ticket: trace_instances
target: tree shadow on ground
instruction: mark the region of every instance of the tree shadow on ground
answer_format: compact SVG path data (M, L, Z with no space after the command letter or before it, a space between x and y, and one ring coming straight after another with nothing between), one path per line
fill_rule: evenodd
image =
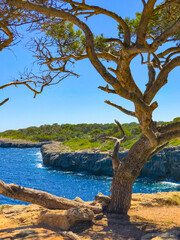
M139 222L132 221L128 215L124 216L115 214L101 214L96 216L92 224L82 223L75 226L71 230L80 236L85 237L89 237L86 239L99 240L142 240L148 240L153 238L159 236L163 239L171 239L176 240L180 239L180 228L176 227L172 227L171 229L166 230L162 230L158 228L157 224L148 222L143 219Z
M0 240L5 240L5 239L9 240L26 239L31 239L35 240L44 239L59 239L57 240L65 239L60 235L62 234L58 233L59 229L57 230L56 228L56 230L43 225L37 225L39 226L31 225L18 227L12 228L8 228L0 230Z

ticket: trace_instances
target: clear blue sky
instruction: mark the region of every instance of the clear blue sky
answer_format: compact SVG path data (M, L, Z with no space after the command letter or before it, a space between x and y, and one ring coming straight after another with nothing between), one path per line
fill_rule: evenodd
M108 123L113 122L115 118L122 123L136 121L136 119L126 115L114 108L104 103L104 100L109 100L130 110L133 110L133 104L128 101L117 96L113 96L98 89L100 85L105 86L106 82L101 78L91 65L88 60L75 63L75 70L80 76L79 78L71 77L64 80L58 85L45 88L42 94L37 96L34 100L33 93L23 86L6 88L1 91L0 102L9 96L10 101L0 108L0 131L23 128L30 126L39 126L43 124L51 124L56 123L60 124L69 123L75 124L80 123ZM180 71L177 69L170 74L168 84L162 88L155 99L159 102L159 106L154 113L154 119L168 121L176 117L180 116L180 83L179 79ZM24 70L25 67L31 67L33 60L31 54L25 45L26 41L24 39L15 46L0 52L1 76L1 85L16 78L19 72ZM127 16L134 17L136 12L142 10L142 4L140 0L133 1L131 0L117 0L111 1L107 0L103 1L87 0L88 3L97 4L116 12L123 17ZM87 23L91 26L94 34L104 33L105 37L117 37L117 31L116 22L104 16L99 16L89 19ZM143 90L147 81L147 75L146 66L141 66L139 57L132 62L132 73L139 87ZM32 35L26 32L26 39Z

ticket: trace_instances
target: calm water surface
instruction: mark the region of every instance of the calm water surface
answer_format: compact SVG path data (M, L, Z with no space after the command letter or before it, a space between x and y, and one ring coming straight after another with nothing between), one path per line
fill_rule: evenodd
M65 172L47 167L44 166L42 162L42 157L39 149L27 149L5 148L0 148L0 179L8 183L15 183L24 187L32 188L41 190L46 191L55 195L71 199L74 199L77 195L84 200L94 200L94 196L99 192L102 192L104 194L109 195L109 191L112 178L104 176L93 176L86 173L82 173ZM133 193L149 193L167 191L180 191L180 183L178 183L167 181L156 182L145 179L138 179L135 183L133 189ZM24 204L24 202L19 201L8 198L1 195L0 198L0 204Z

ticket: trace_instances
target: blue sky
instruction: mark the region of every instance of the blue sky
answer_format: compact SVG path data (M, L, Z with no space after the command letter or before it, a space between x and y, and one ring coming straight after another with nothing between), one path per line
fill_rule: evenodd
M136 119L126 115L114 108L104 103L104 100L110 100L128 109L133 110L133 104L130 102L117 96L113 96L98 89L100 85L105 86L106 82L100 77L88 60L75 63L75 70L80 76L79 78L71 77L64 80L58 85L45 88L42 94L38 95L34 100L33 93L25 87L21 86L17 88L13 86L2 90L1 89L0 102L9 97L10 101L0 108L0 114L1 118L0 131L23 128L30 126L39 126L43 124L51 124L56 123L60 124L69 123L75 124L80 123L108 123L113 122L115 118L122 123L136 121ZM28 51L26 44L27 39L33 36L29 33L25 33L25 39L20 41L17 45L0 52L1 74L1 84L3 84L17 78L19 72L23 71L26 66L30 68L33 61L31 52ZM168 84L162 88L155 98L158 102L159 106L154 113L154 119L168 121L176 117L180 116L180 105L179 96L180 92L179 69L176 69L170 74ZM132 1L123 0L119 1L117 0L111 1L107 0L103 1L92 0L86 2L97 4L116 12L123 17L127 16L134 17L136 12L142 10L142 4L140 0ZM105 37L117 37L117 31L116 22L104 16L98 16L94 18L90 18L87 22L95 34L104 33ZM133 75L139 87L143 90L147 81L147 73L145 65L141 66L139 57L131 63Z

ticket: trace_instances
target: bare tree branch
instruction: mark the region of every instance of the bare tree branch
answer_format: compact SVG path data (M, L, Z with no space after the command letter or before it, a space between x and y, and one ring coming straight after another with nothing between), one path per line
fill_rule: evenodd
M103 91L110 93L112 93L116 94L116 93L113 89L109 89L109 87L107 83L106 87L99 86L98 88L102 90Z
M147 61L144 61L144 58L142 53L140 51L141 60L141 64L146 64L150 62L150 53L148 53L148 56Z
M116 124L117 124L119 129L123 136L122 135L121 141L125 140L126 136L126 135L120 123L116 120L114 120Z
M124 113L131 116L136 117L135 112L134 112L127 110L124 108L111 102L107 100L104 102L106 103L114 107L115 107Z
M161 133L166 133L170 131L180 130L180 122L172 122L174 123L165 124L167 125L157 127L157 130Z
M163 143L175 138L180 138L180 129L177 129L179 130L170 131L160 134L159 139L158 137L159 144L163 144Z
M13 34L6 25L2 22L0 22L0 31L1 31L9 38L7 39L3 39L3 42L2 40L1 38L0 45L0 51L5 48L9 46L13 41Z
M157 0L148 0L147 4L144 6L144 10L143 10L139 26L137 32L137 37L136 44L139 45L144 45L144 42L146 38L146 35L148 23L150 19L153 14L153 12L154 6Z
M9 99L10 98L6 98L4 101L0 102L0 106L4 105Z
M180 47L173 47L169 48L162 52L157 55L159 59L160 58L163 58L170 53L180 51Z
M78 6L81 8L76 10L93 10L95 13L96 14L103 14L108 16L112 18L118 22L122 27L124 31L125 37L124 36L124 41L125 45L129 46L130 44L130 30L127 24L120 16L115 13L100 7L96 6L91 6L86 4L73 1L69 0L63 0L63 2L66 2L71 4L72 6L72 3L75 11L76 9L76 6Z
M180 4L179 0L169 0L171 1L166 1L162 4L161 4L157 7L154 9L154 14L165 8L168 8L166 7L173 5L171 6L179 5L180 5Z
M119 139L115 137L110 137L106 136L108 137L101 137L100 140L111 141L115 143L117 143L115 142Z
M163 65L166 65L171 59L174 55L179 54L180 54L180 50L178 51L176 51L169 54L166 59Z
M151 54L154 56L154 59L151 61L156 63L158 68L161 70L162 68L161 61L159 59L158 55L157 55L154 53ZM154 66L154 65L153 64L153 66Z
M42 93L44 87L57 84L64 79L70 75L70 73L69 73L66 75L61 77L58 81L53 83L53 79L54 79L61 73L59 72L53 76L52 77L50 73L46 74L48 75L42 76L37 76L32 73L28 73L21 76L21 78L25 78L27 80L20 80L22 81L17 80L13 82L8 83L0 86L0 90L1 89L11 86L25 85L28 88L33 92L34 92L34 97L35 99L36 95ZM39 85L40 90L35 89L38 87L37 84Z
M49 209L68 209L74 207L86 207L97 213L102 211L102 207L100 206L92 206L88 204L80 203L76 201L67 199L65 198L55 196L46 192L32 189L19 186L20 185L12 184L7 184L4 182L0 180L0 194L15 199L31 203L39 205Z
M149 62L148 65L148 71L149 79L147 84L146 85L146 89L145 94L146 92L146 90L147 92L150 87L151 87L155 80L155 77L156 73L153 66L152 62Z
M122 142L126 139L126 135L120 123L116 120L115 119L116 124L117 124L119 129L122 134L123 135L121 139L120 139L113 137L104 137L100 139L104 140L111 141L115 142L114 148L112 154L109 154L110 159L112 160L112 164L114 172L116 172L116 171L118 167L120 162L119 159L119 149Z
M88 55L87 54L79 55L71 54L66 56L60 57L55 57L47 58L47 61L43 63L49 63L47 64L52 63L58 61L70 61L68 60L73 59L77 61L87 59L88 57ZM118 62L118 58L114 55L110 53L106 52L102 52L100 53L96 53L97 57L103 59L110 61L114 61L116 63ZM40 56L38 55L33 55L38 58Z
M170 62L165 65L159 73L156 79L150 88L144 95L144 100L148 103L150 103L156 94L160 89L162 87L167 83L167 79L169 72L173 70L176 67L180 65L180 57L173 58Z
M167 142L163 144L154 149L150 155L149 158L150 159L156 154L162 150L163 148L167 146L169 142Z
M146 5L146 4L145 0L141 0L143 4L144 8Z
M118 88L120 93L127 98L131 97L128 91L122 87L118 80L106 70L105 66L100 62L95 52L94 48L94 44L93 35L89 28L85 23L80 20L75 16L63 10L56 9L51 7L42 6L30 2L19 0L7 0L10 5L18 6L19 8L23 8L27 9L31 11L36 11L40 13L50 17L53 15L53 16L58 18L62 18L73 23L79 27L81 29L82 29L86 37L86 51L89 58L94 67L105 80L114 87Z
M155 39L152 45L152 48L155 47L159 46L166 42L167 39L172 36L179 30L180 26L180 17L174 24L165 31L158 37Z

